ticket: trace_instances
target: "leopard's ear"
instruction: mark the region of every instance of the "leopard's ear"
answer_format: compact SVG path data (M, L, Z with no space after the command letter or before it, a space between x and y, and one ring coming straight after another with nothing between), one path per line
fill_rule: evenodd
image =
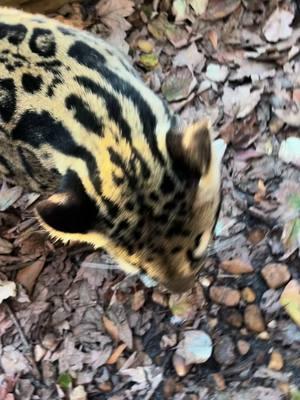
M36 210L38 218L41 223L47 230L65 233L86 233L92 229L95 225L98 212L96 204L87 194L77 174L70 169L63 178L60 189L58 192L49 197L49 198L38 203Z
M167 148L171 158L178 169L185 169L186 171L199 179L207 174L211 162L212 154L211 124L208 119L203 119L187 127L182 134L169 132L167 135Z

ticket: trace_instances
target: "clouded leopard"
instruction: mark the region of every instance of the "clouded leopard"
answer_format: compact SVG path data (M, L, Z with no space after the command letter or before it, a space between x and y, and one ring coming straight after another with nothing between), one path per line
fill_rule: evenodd
M0 173L48 196L36 205L36 214L42 226L54 237L64 241L77 240L104 248L128 271L143 271L173 291L183 291L192 286L196 272L201 264L215 224L220 201L220 182L219 169L211 142L210 127L207 121L198 121L181 132L176 129L176 118L165 103L145 85L124 55L104 41L86 32L74 29L39 15L33 15L0 6Z

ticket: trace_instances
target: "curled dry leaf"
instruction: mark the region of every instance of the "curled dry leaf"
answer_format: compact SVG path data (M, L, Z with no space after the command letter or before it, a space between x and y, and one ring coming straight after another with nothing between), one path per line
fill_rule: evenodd
M236 259L222 261L221 264L221 268L225 270L227 272L234 274L245 274L253 272L253 268L251 264L239 258L234 258Z
M192 330L184 332L184 337L179 343L176 352L176 354L180 356L185 360L186 364L200 364L205 362L211 357L213 347L211 338L204 331L198 330Z
M0 303L4 302L2 301L10 297L15 297L16 295L16 283L12 281L6 281L0 280Z
M295 16L290 12L284 9L277 8L271 15L264 25L263 29L263 33L266 39L270 42L277 42L281 40L289 38L292 34L293 30L290 26Z

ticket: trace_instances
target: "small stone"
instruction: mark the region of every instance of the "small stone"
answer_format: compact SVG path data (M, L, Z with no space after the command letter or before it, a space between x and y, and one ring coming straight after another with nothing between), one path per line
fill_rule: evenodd
M251 264L241 259L237 258L230 260L226 260L221 263L221 268L227 272L231 273L232 274L245 274L253 272L253 268Z
M176 333L169 333L171 334L166 334L162 336L160 343L160 348L166 350L164 349L170 348L175 346L177 342L177 337Z
M100 383L98 386L99 390L106 393L111 391L113 387L112 388L112 383L109 381L105 381L107 382Z
M226 385L225 380L222 374L218 373L213 373L212 376L216 384L218 390L221 391L225 390L226 389Z
M59 341L56 336L52 333L47 333L42 340L42 346L46 349L52 351L54 351L57 346L59 343Z
M288 269L288 265L276 263L272 263L267 265L263 268L261 272L263 277L270 288L275 289L280 287L287 283L290 279L291 275Z
M214 353L214 357L219 364L225 366L232 365L235 360L235 347L233 341L230 336L223 336L217 343L215 346Z
M242 326L243 322L243 318L239 311L235 310L230 310L225 317L226 318L226 322L236 328L240 328Z
M209 293L211 299L216 303L228 306L229 307L235 306L239 304L240 298L240 292L237 290L229 288L225 286L214 286L210 288Z
M180 377L182 377L186 375L191 367L191 365L186 364L185 359L181 356L175 353L174 354L172 360L174 368L176 372L176 374Z
M279 371L283 368L284 364L284 361L282 355L277 351L273 351L271 355L270 362L269 360L268 368L273 369L271 370Z
M250 330L258 333L263 332L265 329L265 324L260 310L257 305L253 304L249 305L245 308L244 317L246 327Z
M247 354L248 353L250 349L250 345L247 341L243 340L238 340L237 344L237 348L238 348L240 354L243 355Z
M40 345L38 343L36 346L35 344L34 351L34 358L36 362L40 362L47 352L47 350Z
M180 356L185 360L186 364L200 364L206 362L210 357L212 353L212 341L210 337L204 331L198 330L192 330L184 332L184 337L179 343L176 352L176 354Z
M253 303L255 300L256 299L256 295L254 291L249 287L247 287L242 290L242 297L245 302L249 303Z
M268 332L266 331L264 331L262 332L257 335L258 339L265 340L269 340L270 338L270 336Z

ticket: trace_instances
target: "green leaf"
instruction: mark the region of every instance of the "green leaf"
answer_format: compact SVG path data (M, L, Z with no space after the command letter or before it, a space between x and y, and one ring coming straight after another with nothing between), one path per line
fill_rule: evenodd
M150 70L154 69L158 64L159 62L157 57L158 56L153 53L149 53L151 54L142 54L139 59L139 63L147 69Z
M296 390L298 391L293 392L292 395L291 400L300 400L300 391Z
M71 388L72 384L72 378L70 374L66 372L66 373L61 374L58 378L58 380L57 382L61 389L65 391Z

